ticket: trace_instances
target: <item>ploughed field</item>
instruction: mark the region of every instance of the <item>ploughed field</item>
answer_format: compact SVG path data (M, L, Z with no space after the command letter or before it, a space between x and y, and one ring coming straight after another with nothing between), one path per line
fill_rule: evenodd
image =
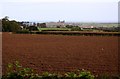
M82 69L88 70L95 74L101 74L105 73L114 74L118 72L118 37L116 36L74 36L54 35L50 35L30 34L17 34L3 33L2 36L2 59L3 63L2 65L3 69L3 73L7 72L6 71L7 64L13 62L17 60L18 61L24 66L22 67L27 67L35 69L35 71L39 72L40 73L45 71L56 72L60 72L60 73Z

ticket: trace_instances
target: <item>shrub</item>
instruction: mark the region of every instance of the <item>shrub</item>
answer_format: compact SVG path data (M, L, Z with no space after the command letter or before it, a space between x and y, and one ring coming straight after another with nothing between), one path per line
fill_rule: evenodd
M14 61L16 62L12 64L10 62L8 65L7 70L7 74L2 76L2 79L32 79L37 78L37 74L34 74L33 70L29 68L24 68L20 65L18 61Z
M72 72L67 72L69 73L65 73L65 76L69 78L77 78L78 77L76 73Z
M91 74L90 71L87 71L83 69L79 74L79 77L82 79L94 79L94 75Z
M70 72L66 73L63 75L59 75L54 73L44 72L41 76L37 74L35 74L33 70L29 68L24 68L20 65L18 61L15 61L13 64L11 63L8 64L7 70L7 74L2 76L2 79L94 79L94 76L88 71L83 70L76 73L77 72Z
M29 30L23 29L25 30L18 31L15 33L25 34L29 34L31 32Z
M71 31L81 31L81 28L79 27L75 27L71 28Z

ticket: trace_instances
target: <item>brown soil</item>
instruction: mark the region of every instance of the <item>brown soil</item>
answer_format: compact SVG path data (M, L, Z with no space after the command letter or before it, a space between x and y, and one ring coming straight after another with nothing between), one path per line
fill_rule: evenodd
M99 36L73 36L53 35L45 35L21 34L17 34L3 33L2 40L2 48L3 72L4 74L6 71L6 67L9 62L13 62L16 60L20 61L21 64L25 67L29 67L34 69L38 72L48 71L53 72L65 72L72 71L80 69L83 69L88 70L95 74L101 74L105 73L114 74L118 72L118 37L114 36L103 36L105 37Z

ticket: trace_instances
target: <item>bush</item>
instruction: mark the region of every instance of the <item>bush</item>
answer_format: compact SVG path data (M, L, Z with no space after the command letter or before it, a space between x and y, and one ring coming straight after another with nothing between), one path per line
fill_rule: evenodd
M67 25L66 24L66 28L70 28L72 32L73 31L81 31L81 28L79 26Z
M75 27L71 28L71 31L81 31L81 28L79 27Z
M79 77L82 79L94 79L94 74L93 76L90 72L83 69L79 74Z
M31 32L28 30L20 30L22 31L18 31L15 33L24 34L29 34Z

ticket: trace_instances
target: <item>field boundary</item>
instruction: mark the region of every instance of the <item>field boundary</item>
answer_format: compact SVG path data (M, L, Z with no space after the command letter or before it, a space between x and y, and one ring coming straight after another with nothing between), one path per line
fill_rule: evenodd
M42 32L34 31L29 32L32 34L47 34L60 35L76 35L80 36L78 35L82 36L80 35L85 36L120 36L120 32L86 32L80 31L82 32L78 31L40 31Z

